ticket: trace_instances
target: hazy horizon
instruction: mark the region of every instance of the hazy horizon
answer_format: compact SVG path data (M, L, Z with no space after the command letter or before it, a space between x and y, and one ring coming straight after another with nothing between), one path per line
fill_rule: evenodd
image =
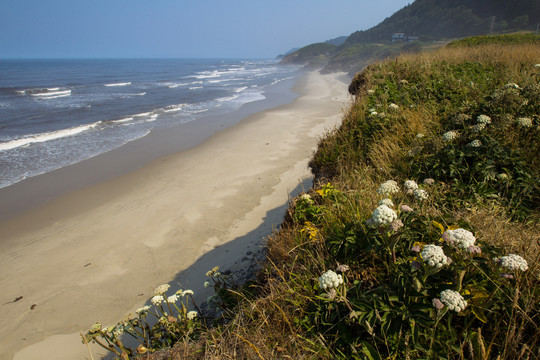
M370 4L349 0L338 3L320 0L293 3L282 0L266 3L260 3L244 0L228 3L216 0L193 2L162 0L151 2L140 0L126 0L83 2L76 2L72 0L52 0L45 2L34 0L9 0L0 5L0 59L99 59L130 58L134 59L205 58L242 58L265 59L273 58L294 48L349 35L355 31L369 29L411 2L410 0L383 0Z

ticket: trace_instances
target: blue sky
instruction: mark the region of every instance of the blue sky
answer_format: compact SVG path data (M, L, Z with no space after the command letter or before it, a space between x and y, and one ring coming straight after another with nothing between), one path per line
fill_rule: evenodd
M326 40L372 27L413 0L275 0L97 0L2 0L0 4L0 58L147 58L182 57L209 58L271 58L292 48Z

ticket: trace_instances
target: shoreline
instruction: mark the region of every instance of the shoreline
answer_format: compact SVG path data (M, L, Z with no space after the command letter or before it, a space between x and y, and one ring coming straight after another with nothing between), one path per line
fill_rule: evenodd
M201 144L188 150L160 157L136 170L71 192L0 224L0 284L4 290L0 297L6 326L0 328L0 357L19 359L83 359L89 355L79 338L78 331L87 329L96 321L111 325L148 301L154 288L161 283L173 282L203 295L204 273L215 265L238 272L249 266L244 259L248 250L255 253L261 242L282 220L291 191L297 193L309 185L311 177L307 164L322 134L339 123L342 110L348 101L347 86L340 78L341 74L321 75L312 71L303 76L296 84L299 95L293 102L254 114L232 126L215 133ZM20 301L9 303L19 296L24 296Z
M222 114L205 115L198 119L172 127L154 129L147 135L129 142L117 148L64 167L24 179L6 187L0 189L0 223L15 217L55 199L70 192L100 183L136 170L160 157L186 151L199 145L213 135L231 126L252 115L281 105L288 104L298 97L298 93L293 90L297 83L304 75L300 73L295 79L287 79L268 89L265 93L265 99L244 104L237 110Z

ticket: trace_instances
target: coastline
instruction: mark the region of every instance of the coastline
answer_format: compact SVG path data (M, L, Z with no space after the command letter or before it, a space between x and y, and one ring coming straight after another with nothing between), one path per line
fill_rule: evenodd
M78 338L78 331L89 328L96 320L111 325L149 300L156 285L172 281L201 294L205 271L216 265L235 271L246 267L244 259L248 248L253 252L281 220L291 191L297 192L310 185L310 175L307 164L321 134L340 123L342 109L348 100L347 85L339 79L341 74L322 75L310 71L294 86L299 95L293 102L254 114L234 125L216 133L199 145L184 151L163 156L138 169L114 177L104 182L89 184L4 222L0 223L0 267L2 292L0 299L5 326L0 331L0 357L20 359L84 359L89 354ZM9 303L19 296L24 296L20 301Z

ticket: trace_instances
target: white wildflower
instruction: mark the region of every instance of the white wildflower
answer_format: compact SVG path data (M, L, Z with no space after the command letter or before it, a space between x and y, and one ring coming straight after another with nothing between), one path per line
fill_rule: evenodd
M471 127L472 131L477 133L481 132L486 128L486 124L482 123L479 123Z
M421 256L424 262L433 267L440 268L444 265L447 264L448 260L444 253L442 247L435 245L432 244L424 246L424 247L421 253Z
M394 110L398 110L399 108L399 106L398 105L394 103L390 103L388 107L390 108L388 109Z
M300 197L301 200L309 204L313 204L313 201L310 195L308 194L302 194Z
M393 180L389 180L380 185L381 186L377 189L377 193L383 196L388 196L395 193L399 192L399 188L397 184L398 183Z
M394 210L385 205L381 205L375 209L370 219L371 220L369 223L376 227L387 225L391 223L396 219L397 219L397 215Z
M483 124L488 125L486 124L491 124L491 118L489 116L485 115L479 115L477 118L477 123L479 124Z
M467 303L462 296L458 292L453 290L448 289L441 292L440 297L441 302L445 304L449 309L459 313L459 312L463 310L467 307Z
M416 199L420 201L424 201L428 199L428 194L425 190L421 189L417 189L415 190L414 190L413 194L415 198Z
M404 183L405 192L408 194L412 194L414 191L414 190L418 189L418 186L416 182L412 180L406 180Z
M156 296L152 297L151 302L153 305L157 305L161 304L164 300L164 296L162 295L154 295Z
M343 283L343 280L342 275L338 275L338 274L331 270L326 271L328 272L323 273L321 277L319 279L319 284L320 288L325 290L329 289L336 288L341 284Z
M433 185L435 182L435 180L431 178L427 178L423 180L423 183L427 185Z
M394 205L394 204L391 199L387 198L380 200L378 204L379 205L385 205L389 207L393 207Z
M418 133L416 136L416 138L420 139L425 137L425 135L421 133Z
M179 290L176 294L180 296L194 295L194 292L193 291L188 289L189 290L180 291Z
M474 140L468 144L467 145L467 146L477 148L482 146L482 144L480 140L476 139L477 140Z
M383 118L387 115L383 112L382 112L378 114L378 117L382 119Z
M532 127L532 119L528 117L519 117L521 118L517 118L516 121L517 122L519 126L528 128Z
M474 245L476 241L476 239L473 234L469 231L461 228L457 228L459 229L445 231L442 235L443 239L453 245L464 250L465 250Z
M519 85L515 83L509 83L505 85L505 88L510 88L521 89Z
M372 115L373 117L378 115L379 114L375 111L371 111L370 113L371 117Z
M135 311L138 314L143 314L147 312L151 307L152 306L147 305L145 306L144 306L140 308Z
M198 316L198 315L197 311L189 311L186 316L188 320L192 320Z
M451 141L459 137L459 133L455 131L449 131L445 133L444 133L442 137L444 141Z
M204 287L207 288L211 286L211 283L209 281L205 281L204 283Z
M518 270L525 271L529 268L528 267L527 261L520 256L515 254L511 254L509 255L500 257L497 261L498 262L499 262L501 266L505 267L511 270Z
M170 287L170 285L168 284L164 284L159 286L154 290L154 295L161 295L165 293Z
M167 302L170 303L176 303L174 302L178 301L178 296L179 295L176 294L172 295L167 298Z

